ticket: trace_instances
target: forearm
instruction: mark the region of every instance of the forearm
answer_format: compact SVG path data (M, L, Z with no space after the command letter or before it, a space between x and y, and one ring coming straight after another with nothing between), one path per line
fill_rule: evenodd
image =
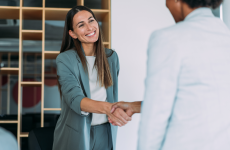
M83 98L80 104L81 110L87 112L93 113L104 114L108 114L106 113L110 112L112 104L107 102L97 101L90 99L86 97L84 98Z

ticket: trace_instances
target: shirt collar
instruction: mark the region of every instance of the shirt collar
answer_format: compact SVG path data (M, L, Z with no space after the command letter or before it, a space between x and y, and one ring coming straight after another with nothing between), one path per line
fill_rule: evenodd
M214 16L210 8L206 7L200 7L202 8L198 8L193 11L188 15L186 17L184 20L185 21L195 18L200 17L213 17Z

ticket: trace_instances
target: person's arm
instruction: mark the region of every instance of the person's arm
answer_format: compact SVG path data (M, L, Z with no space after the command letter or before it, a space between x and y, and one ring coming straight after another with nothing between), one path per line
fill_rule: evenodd
M83 93L80 83L79 79L75 77L74 76L72 72L73 69L71 68L73 65L70 58L69 58L67 54L63 53L58 56L56 60L57 68L58 81L59 81L63 98L62 100L66 100L65 101L70 108L71 109L78 114L85 117L89 115L85 115L81 112L84 111L92 113L104 113L108 115L115 122L116 122L121 125L125 124L125 123L120 117L120 119L116 117L110 113L111 106L108 105L112 105L106 102L100 102L92 100L86 97Z
M176 40L168 39L168 34L163 34L159 31L152 34L149 43L148 51L147 70L147 76L145 82L145 91L143 104L141 110L141 119L139 129L139 133L138 150L158 150L162 149L162 145L165 137L168 125L172 111L177 90L177 86L181 63L181 55L178 50L174 44Z
M111 113L112 113L118 108L120 108L133 114L136 113L140 113L141 111L141 107L142 101L130 102L125 102L121 101L119 102L118 102L112 105Z

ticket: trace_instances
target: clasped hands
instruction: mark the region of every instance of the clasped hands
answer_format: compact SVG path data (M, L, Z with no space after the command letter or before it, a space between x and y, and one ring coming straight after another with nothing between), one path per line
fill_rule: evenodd
M135 113L140 113L141 102L126 102L120 101L122 102L119 102L112 104L111 110L109 116L108 114L108 118L109 122L115 126L123 126L128 123L128 122L132 120L132 115Z

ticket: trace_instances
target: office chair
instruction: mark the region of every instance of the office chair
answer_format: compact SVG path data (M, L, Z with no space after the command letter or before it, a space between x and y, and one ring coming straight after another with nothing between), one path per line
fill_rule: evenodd
M29 150L52 150L53 142L53 136L55 127L46 127L42 128L37 128L29 132L28 142L28 146Z

